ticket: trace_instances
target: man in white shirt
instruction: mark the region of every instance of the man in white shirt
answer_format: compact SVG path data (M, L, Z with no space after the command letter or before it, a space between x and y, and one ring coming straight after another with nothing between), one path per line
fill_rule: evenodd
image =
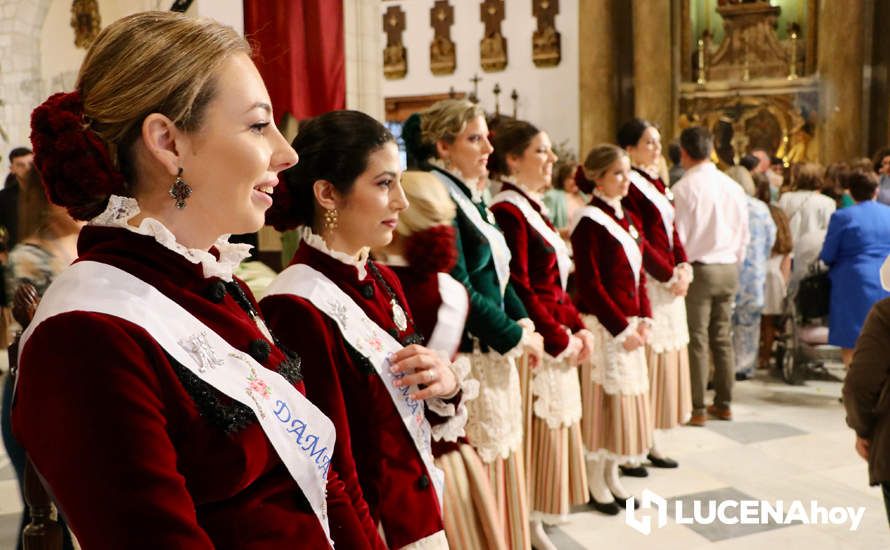
M684 175L673 188L676 228L693 268L694 278L686 297L687 321L690 337L689 352L693 406L691 425L704 426L707 412L721 420L731 420L730 404L735 371L731 335L731 314L738 283L738 271L744 258L749 238L747 205L742 188L709 161L713 145L711 135L705 128L693 127L683 131L680 137L681 163L685 171ZM714 385L716 392L713 406L704 407L709 365L709 350L715 365Z

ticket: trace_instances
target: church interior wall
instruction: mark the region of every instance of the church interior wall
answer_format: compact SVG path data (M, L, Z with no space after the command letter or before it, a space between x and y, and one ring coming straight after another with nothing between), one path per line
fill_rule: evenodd
M484 33L484 25L480 18L479 3L460 0L450 0L454 11L454 22L451 28L451 37L456 49L456 68L454 74L437 76L431 73L429 47L435 32L430 24L430 11L434 0L412 0L400 2L381 2L381 15L389 6L399 5L406 14L406 27L402 40L407 50L407 75L401 79L383 81L384 97L416 96L448 93L450 88L469 94L473 89L472 78L477 74L481 79L478 86L479 103L489 112L495 112L495 98L492 91L496 83L500 85L500 112L509 115L513 113L513 103L509 96L514 88L518 93L517 117L530 121L548 133L555 144L564 143L577 153L579 138L579 77L578 52L579 30L579 0L562 0L559 4L560 11L555 20L557 31L561 33L562 61L555 67L536 67L532 59L532 35L536 27L536 20L532 13L532 3L528 1L507 0L502 32L507 41L508 64L505 70L498 72L483 72L480 62L480 42Z

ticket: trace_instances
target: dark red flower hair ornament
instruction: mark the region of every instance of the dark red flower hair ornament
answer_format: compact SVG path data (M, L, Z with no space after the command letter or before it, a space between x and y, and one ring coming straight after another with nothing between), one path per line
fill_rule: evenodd
M111 194L125 194L125 178L112 161L107 146L89 126L89 122L83 112L83 104L79 92L55 93L31 113L31 140L34 152L34 163L42 177L48 196L53 203L66 207L71 215L77 220L89 220L103 211Z
M437 225L408 236L405 246L405 258L412 269L423 273L444 272L451 272L457 260L456 235L454 227L450 225Z

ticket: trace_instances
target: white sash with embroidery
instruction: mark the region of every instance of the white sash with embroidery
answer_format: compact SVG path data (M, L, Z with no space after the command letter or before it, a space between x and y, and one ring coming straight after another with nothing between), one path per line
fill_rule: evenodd
M669 199L663 194L649 181L641 174L635 170L631 170L630 175L630 180L643 194L649 201L653 203L660 213L662 221L666 231L670 247L673 249L674 227L675 210Z
M562 289L566 290L572 261L566 244L556 231L549 227L541 214L533 208L526 197L516 191L508 189L500 192L493 199L493 203L507 202L516 206L520 210L534 230L540 234L550 245L555 250Z
M592 206L587 206L581 210L579 219L586 217L603 226L621 245L633 272L636 286L639 286L640 273L642 265L642 254L639 246L634 238L610 216L600 208Z
M491 249L502 296L504 295L509 280L511 255L505 237L497 227L483 219L476 206L450 178L436 169L431 172L440 179L459 208L470 221L485 237Z
M229 397L251 408L272 445L292 476L308 499L332 546L327 515L326 480L335 443L335 429L333 423L314 405L281 375L264 367L248 355L233 347L209 327L148 283L118 268L99 262L83 261L73 264L56 278L41 300L33 320L22 336L19 353L26 348L26 342L35 329L46 319L66 312L81 311L106 314L134 323L142 328L176 361L202 380Z
M448 353L448 359L451 360L458 349L461 341L469 309L469 299L466 289L463 285L448 274L439 272L438 277L438 284L441 300L441 304L437 313L437 319L435 327L426 346L431 349Z
M267 289L265 296L284 294L298 296L308 300L323 313L335 321L343 336L354 349L369 360L384 383L423 462L436 490L440 509L443 501L444 473L434 465L431 444L431 428L425 416L424 402L412 400L409 395L417 390L417 386L397 387L392 383L402 376L391 374L389 356L403 348L401 344L369 317L360 306L332 281L322 273L305 264L295 264L283 270Z

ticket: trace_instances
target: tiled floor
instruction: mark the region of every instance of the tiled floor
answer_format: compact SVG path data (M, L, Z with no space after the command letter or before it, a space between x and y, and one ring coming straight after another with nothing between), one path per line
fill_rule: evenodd
M879 489L867 487L867 466L853 451L853 434L845 427L843 408L838 402L839 382L808 381L805 386L793 387L759 373L757 379L736 384L733 422L710 421L706 428L684 427L659 436L660 449L681 462L678 470L652 470L646 479L622 478L627 488L639 497L645 488L669 500L669 516L676 501L682 501L684 510L691 510L693 500L754 499L789 503L797 498L808 504L815 499L823 507L846 506L865 507L866 511L859 529L851 532L848 525L771 524L767 525L682 525L669 518L666 525L645 536L626 525L624 515L607 517L579 506L567 524L551 529L552 539L560 550L655 549L661 550L710 548L727 549L779 548L783 550L866 549L890 548L890 533ZM13 548L20 504L8 459L0 455L0 549ZM654 511L641 510L637 514L656 519Z

